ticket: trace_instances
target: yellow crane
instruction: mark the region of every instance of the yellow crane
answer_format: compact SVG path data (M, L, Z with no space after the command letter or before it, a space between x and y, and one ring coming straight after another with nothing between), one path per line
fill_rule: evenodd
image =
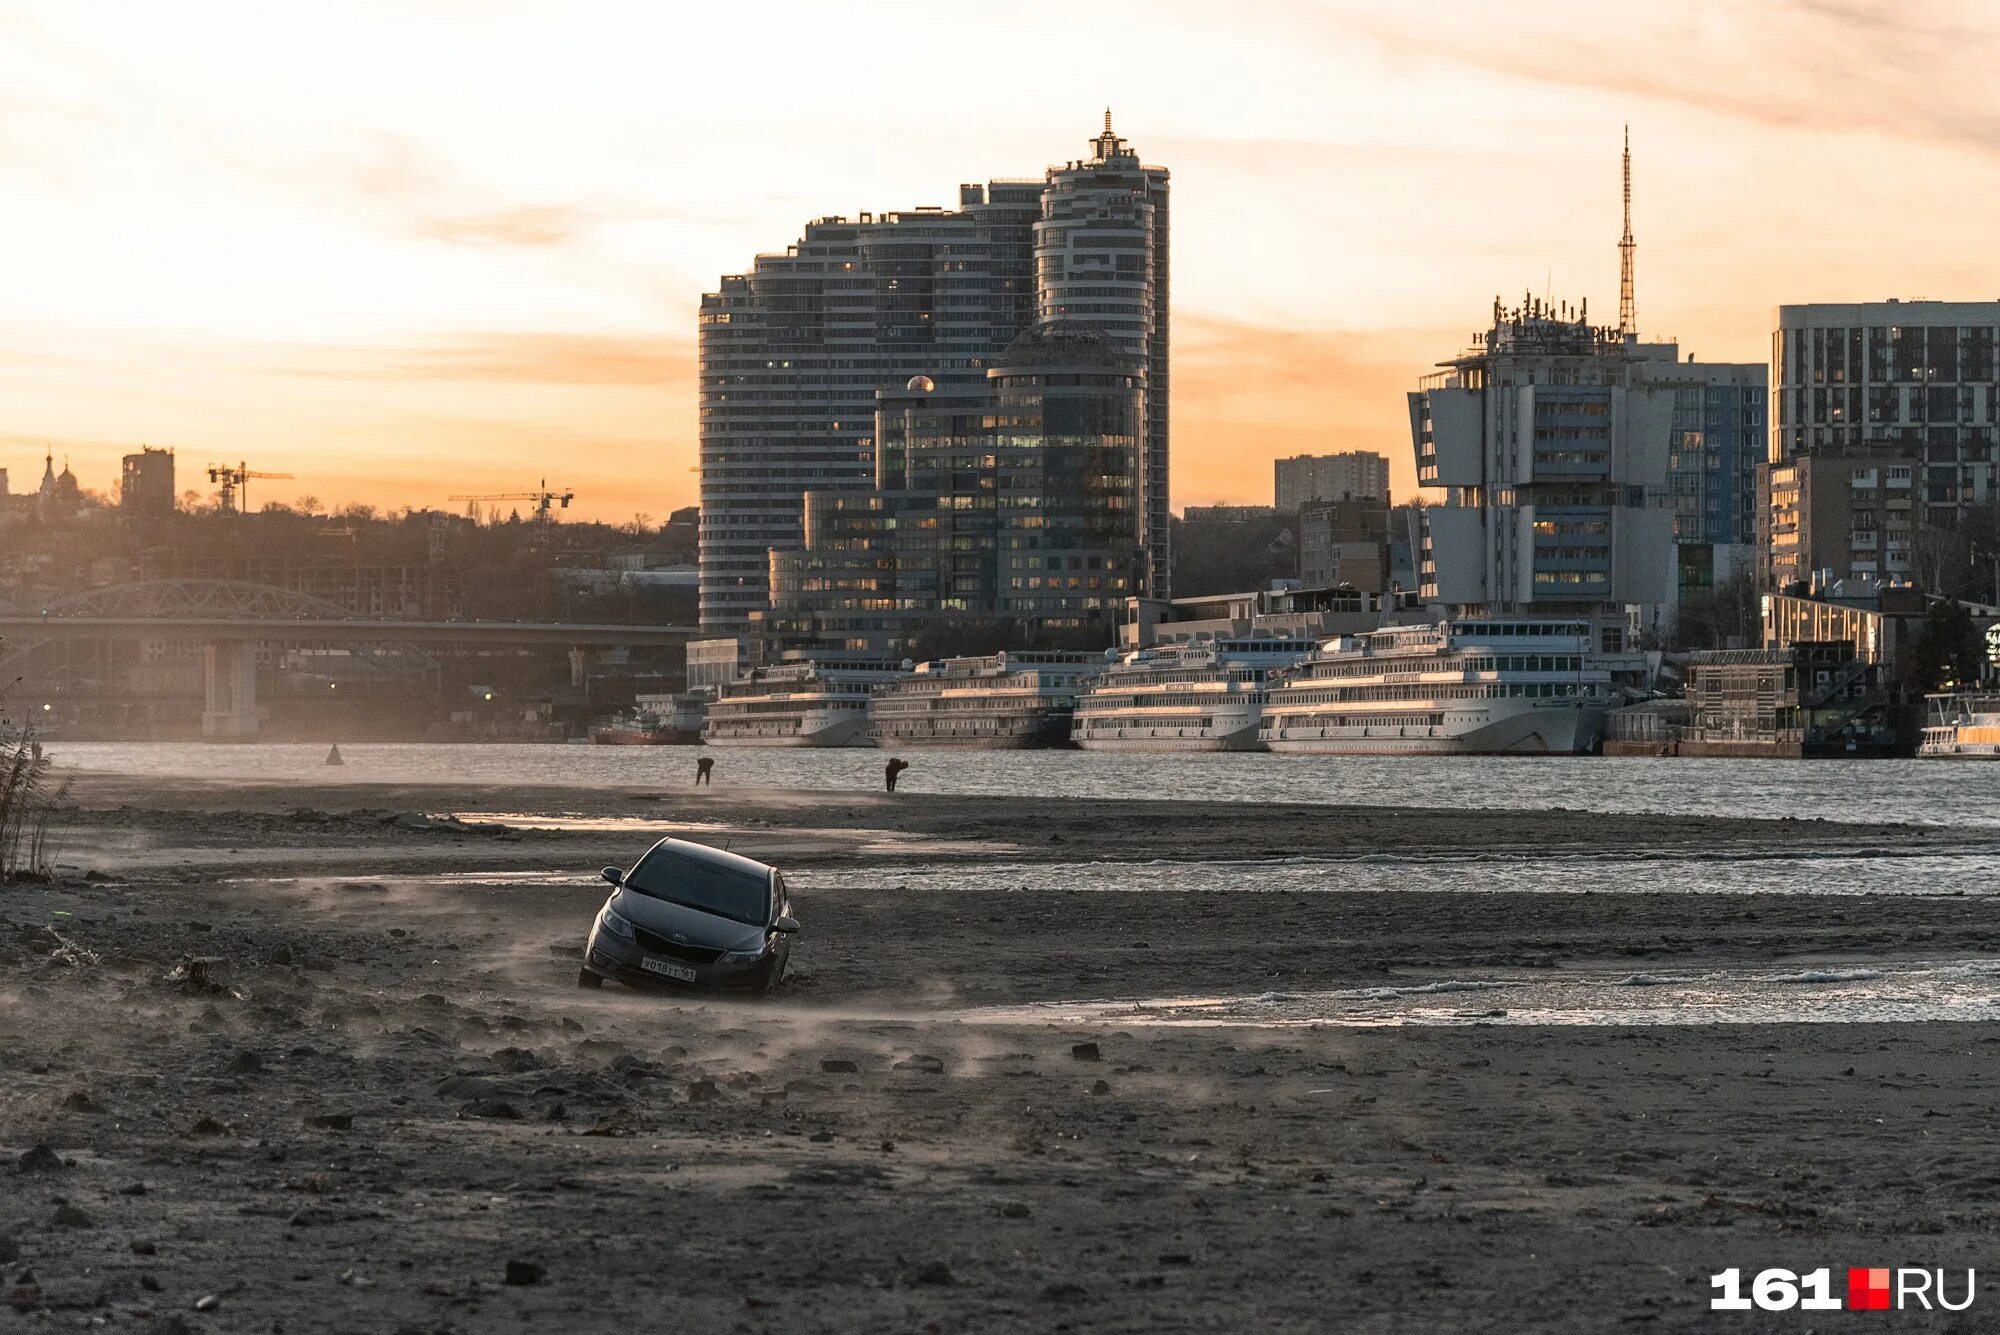
M247 464L239 461L236 466L210 464L206 469L209 480L218 486L219 507L222 513L248 513L247 498L247 481L251 479L270 480L289 480L294 476L287 473L262 472L249 470Z
M447 498L455 502L467 502L469 510L481 502L527 501L531 503L536 523L546 524L554 520L553 507L567 508L576 494L570 489L552 490L547 487L546 479L541 479L539 491L474 495L454 495Z

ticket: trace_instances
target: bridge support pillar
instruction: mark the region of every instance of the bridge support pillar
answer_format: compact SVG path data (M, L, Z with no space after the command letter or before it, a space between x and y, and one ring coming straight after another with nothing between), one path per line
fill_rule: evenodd
M257 644L249 642L227 642L204 645L205 686L206 696L202 727L204 738L250 740L257 735L260 713L257 703Z
M571 686L580 688L587 684L587 665L588 655L585 649L573 646L568 652L570 668Z

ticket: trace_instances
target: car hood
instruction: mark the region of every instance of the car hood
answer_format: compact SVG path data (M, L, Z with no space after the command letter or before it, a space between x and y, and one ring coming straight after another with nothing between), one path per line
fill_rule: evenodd
M685 944L722 950L757 950L763 946L766 929L696 909L676 904L622 887L614 897L613 907L623 917L646 930Z

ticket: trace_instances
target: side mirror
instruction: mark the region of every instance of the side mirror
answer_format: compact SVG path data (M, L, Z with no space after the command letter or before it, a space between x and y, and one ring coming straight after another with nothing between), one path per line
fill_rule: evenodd
M771 930L781 933L790 934L798 933L801 929L799 922L789 915L782 915L773 922Z
M623 884L623 873L621 869L611 866L602 867L601 876L606 882L615 887Z

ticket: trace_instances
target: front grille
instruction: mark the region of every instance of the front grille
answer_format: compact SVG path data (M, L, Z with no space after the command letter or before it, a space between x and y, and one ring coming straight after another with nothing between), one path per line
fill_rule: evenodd
M718 949L677 942L635 925L634 930L637 943L640 947L652 953L697 963L711 963L718 959L724 952Z

